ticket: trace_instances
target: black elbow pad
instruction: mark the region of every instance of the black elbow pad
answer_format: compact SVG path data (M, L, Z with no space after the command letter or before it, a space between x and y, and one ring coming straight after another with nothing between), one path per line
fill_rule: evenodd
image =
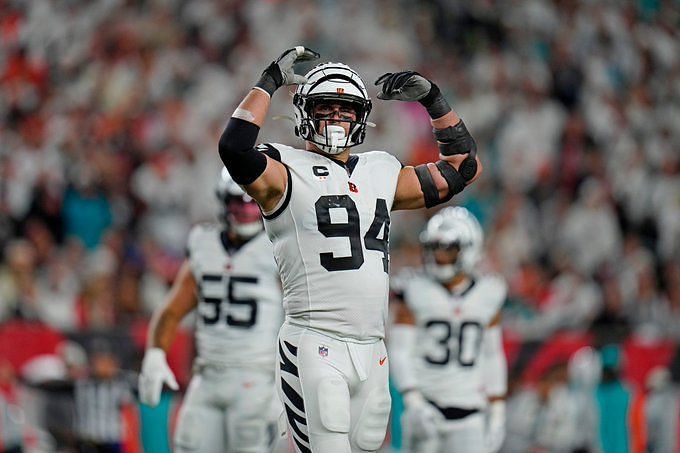
M225 166L234 180L237 184L246 185L252 183L265 171L266 165L266 156L254 148L259 132L259 127L253 123L237 118L231 118L228 123L219 141L218 147L220 156Z

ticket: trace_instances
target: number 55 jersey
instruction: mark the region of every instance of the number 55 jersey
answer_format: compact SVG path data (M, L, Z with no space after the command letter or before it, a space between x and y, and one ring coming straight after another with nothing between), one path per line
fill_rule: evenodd
M225 239L225 235L218 225L198 224L191 230L188 241L188 258L198 292L198 300L196 330L197 364L204 365L260 367L269 370L275 362L276 337L283 320L282 298L278 273L272 254L272 246L265 233L260 233L238 248L231 247Z
M385 152L373 151L351 156L346 163L309 151L302 150L279 144L268 144L258 147L268 155L285 164L288 174L286 193L277 207L265 215L265 228L274 246L274 254L284 287L284 308L288 323L315 330L337 339L361 343L372 343L383 338L387 311L389 258L388 245L390 214L401 166L396 158Z
M485 331L500 310L506 298L507 288L505 281L499 276L481 276L471 281L469 286L455 294L439 283L423 275L414 277L405 285L403 297L414 318L417 331L414 364L414 375L418 377L418 388L425 397L440 407L452 407L476 409L486 407L487 397L483 387L482 373L484 354L483 348Z

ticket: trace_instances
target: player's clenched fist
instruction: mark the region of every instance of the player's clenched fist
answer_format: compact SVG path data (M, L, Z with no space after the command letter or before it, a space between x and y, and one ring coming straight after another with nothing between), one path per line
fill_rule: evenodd
M444 98L436 84L414 71L403 71L399 72L382 74L376 81L375 84L381 87L377 97L384 100L418 101L425 107L432 119L437 119L442 117L451 112L451 108Z
M424 98L430 93L433 84L428 80L415 71L405 71L401 72L384 74L377 79L375 84L380 86L380 91L377 96L379 99L388 100L397 100L410 102L415 101L419 101Z
M255 86L271 95L280 87L286 85L295 85L304 84L307 79L303 76L295 73L293 69L294 64L300 62L318 59L321 56L316 52L303 46L297 46L285 51L264 70L260 79Z
M165 384L173 390L178 390L179 386L174 375L167 364L165 352L159 348L150 348L145 354L142 364L142 369L139 378L139 398L141 402L152 407L156 406L159 402L163 384Z

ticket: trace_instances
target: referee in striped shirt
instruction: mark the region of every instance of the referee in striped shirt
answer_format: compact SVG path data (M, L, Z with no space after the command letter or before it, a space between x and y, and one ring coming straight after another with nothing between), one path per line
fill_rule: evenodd
M121 410L124 405L132 402L132 384L133 380L121 373L118 359L107 344L98 344L92 352L90 376L76 381L75 386L76 420L76 428L78 436L78 451L84 453L118 453L122 451L123 432Z

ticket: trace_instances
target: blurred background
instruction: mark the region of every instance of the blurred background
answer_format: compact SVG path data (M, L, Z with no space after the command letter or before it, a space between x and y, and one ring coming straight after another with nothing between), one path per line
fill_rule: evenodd
M136 405L135 382L150 314L162 301L183 258L188 229L197 222L214 220L217 209L214 190L221 165L215 146L228 117L268 63L291 45L303 44L320 52L324 60L349 63L364 77L375 105L370 119L377 124L358 151L379 149L391 152L405 164L428 162L438 156L426 113L418 104L378 102L372 81L385 72L413 68L437 82L477 140L485 168L483 178L454 201L473 211L487 233L485 270L502 273L511 290L503 311L506 352L510 369L508 435L504 451L585 451L577 395L581 384L592 387L597 442L603 451L678 452L680 348L680 3L673 0L431 0L427 1L49 0L0 0L0 451L67 451L80 438L123 444L125 452L166 451L165 434L139 422L145 417L173 420L182 394L164 396L161 416ZM417 234L431 212L395 213L392 222L392 272L421 263ZM169 360L183 386L188 382L193 351L190 319L186 320ZM260 140L298 145L289 120L268 120ZM290 94L282 90L274 99L271 115L292 115ZM395 424L386 445L399 449L399 430ZM102 380L109 384L105 397L95 395Z

